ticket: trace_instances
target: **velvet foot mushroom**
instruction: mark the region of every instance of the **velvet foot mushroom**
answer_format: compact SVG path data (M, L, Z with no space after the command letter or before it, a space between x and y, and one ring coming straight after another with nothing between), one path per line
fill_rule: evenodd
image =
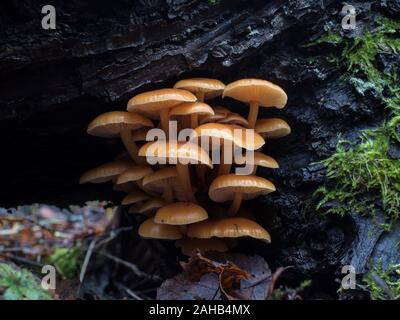
M170 117L190 117L190 128L195 129L198 125L198 116L210 116L214 115L214 111L209 105L202 102L194 102L192 103L184 103L180 104L170 110Z
M191 92L180 89L161 89L139 94L129 100L127 108L129 112L135 112L146 115L150 117L159 117L160 119L161 127L165 133L168 139L169 133L169 110L176 105L187 102L194 102L198 99Z
M166 205L158 210L154 218L155 223L159 223L173 225L186 225L202 221L208 219L208 215L205 209L198 205L193 203L187 202L177 202Z
M182 232L181 227L172 225L162 224L155 223L152 217L144 221L140 226L138 232L141 237L146 238L160 239L169 240L177 240L182 238Z
M130 192L127 196L126 195L123 199L121 203L123 205L131 205L139 203L147 200L150 199L151 196L144 192L140 190Z
M290 134L291 133L291 129L287 122L282 119L278 118L270 118L268 119L261 119L257 120L255 127L255 131L265 138L270 139L275 139L284 137Z
M186 200L192 202L196 202L194 195L194 191L191 182L188 164L203 164L212 168L211 160L205 151L200 146L186 142L175 142L156 141L152 142L149 142L139 149L139 155L147 158L149 162L161 161L165 163L175 163L180 183L186 194Z
M94 168L87 171L81 176L80 180L80 184L89 183L102 183L106 182L111 181L119 176L119 175L133 166L133 163L129 161L112 161Z
M172 203L175 197L174 192L175 187L177 183L178 175L176 167L171 166L169 167L161 168L161 169L153 172L145 176L142 182L143 186L148 189L162 194L162 198L168 203Z
M232 216L236 214L240 208L242 201L255 198L263 194L267 194L275 191L275 186L269 181L261 177L249 175L243 175L227 174L229 175L218 176L211 184L209 190L209 195L210 199L216 202L223 202L232 201L230 208L228 210L228 214Z
M167 204L163 199L157 198L151 198L139 204L138 204L131 206L128 212L131 213L139 214L152 215L160 208L166 205Z
M220 175L228 174L230 172L233 160L233 156L234 146L248 150L254 151L262 147L265 143L264 139L257 133L236 125L232 125L217 123L206 123L196 128L191 139L195 139L199 140L203 137L208 137L212 139L218 139L220 142L219 149L220 147L220 163L218 173ZM226 142L231 144L231 150L227 150L224 146ZM249 136L248 133L252 133Z
M215 79L203 78L192 78L190 79L186 79L178 81L174 86L174 88L184 89L191 92L195 94L198 100L202 102L203 101L215 98L221 95L226 85L220 81Z
M254 128L258 115L259 107L272 107L283 108L286 104L287 100L287 96L283 89L269 81L257 79L243 79L233 82L226 86L222 95L224 97L229 97L249 104L249 109L250 107L248 118L249 128Z
M208 239L213 237L224 238L229 238L250 237L270 242L271 238L268 232L255 221L240 217L229 217L231 218L211 219L189 225L187 231L187 236L191 238Z
M100 137L115 137L120 136L127 150L135 163L139 163L140 160L137 154L138 149L135 143L132 139L132 131L139 129L144 127L148 129L153 127L153 123L148 119L141 115L136 113L131 113L123 111L112 111L100 115L91 121L88 126L87 131L88 134Z

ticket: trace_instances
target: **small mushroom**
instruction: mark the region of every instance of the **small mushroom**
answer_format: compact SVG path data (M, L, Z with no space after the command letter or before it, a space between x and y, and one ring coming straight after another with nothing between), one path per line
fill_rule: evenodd
M213 237L224 238L237 238L246 236L268 241L269 243L271 240L269 233L257 223L254 221L246 218L238 217L229 217L231 218L211 219L189 225L187 229L187 236L191 238L208 239Z
M220 81L215 79L201 78L193 78L191 79L186 79L178 81L174 86L174 88L184 89L191 92L195 94L198 100L201 101L212 99L221 95L226 85Z
M257 197L262 194L266 194L275 191L275 186L269 181L263 178L251 175L241 175L227 174L229 175L218 176L211 184L209 190L209 196L214 202L221 202L232 201L230 208L228 210L228 215L234 215L239 210L242 200L252 199Z
M253 169L251 173L249 174L254 175L256 173L258 166L275 169L280 167L279 166L276 160L269 156L262 153L256 150L250 160L244 159L248 161L244 164L253 165Z
M158 192L162 192L164 200L168 203L172 203L174 199L174 189L173 187L176 182L178 174L176 167L172 166L168 167L162 168L160 170L152 172L145 176L142 182L143 186L149 189Z
M169 204L159 209L158 210L154 218L155 223L160 223L174 225L186 225L194 223L208 219L208 213L200 206L193 203L187 202L178 202Z
M150 199L150 196L146 193L140 190L137 190L130 193L126 196L123 199L121 204L124 205L130 205L145 201L146 200Z
M261 119L257 120L255 127L255 131L265 138L272 139L280 138L288 135L291 133L291 129L287 122L282 119L278 118L271 118L267 119Z
M162 159L167 162L175 162L179 180L183 189L185 190L187 201L196 202L196 201L190 179L188 164L192 163L199 164L204 164L212 168L211 160L208 155L200 146L186 142L180 142L170 143L162 141L156 141L152 142L149 142L139 149L139 155L141 156L153 158Z
M199 116L199 124L209 123L212 122L216 122L223 119L231 113L231 111L225 107L221 106L215 106L211 108L214 110L214 114L213 115L209 115Z
M125 146L133 160L137 163L140 161L137 155L137 147L132 138L132 131L145 127L148 128L153 127L153 123L148 119L141 115L136 113L132 113L121 111L112 111L100 115L91 121L88 126L87 131L88 134L101 137L113 137L120 136Z
M150 166L146 165L135 165L130 168L122 173L123 174L119 175L116 181L116 185L120 186L126 184L130 184L135 183L138 187L146 192L151 193L151 191L145 188L142 184L142 179L148 174L152 172L153 172Z
M256 222L245 218L237 217L232 217L221 219L216 221L212 228L212 235L216 237L223 238L233 238L244 237L246 236L271 242L271 238L269 233Z
M190 92L185 90L179 89L160 89L152 91L139 94L130 99L127 107L128 111L133 112L137 112L142 114L149 115L159 114L161 126L168 138L169 126L169 109L181 103L188 102L194 102L198 99Z
M80 179L80 184L89 183L102 183L106 182L111 181L119 175L125 171L133 166L133 163L129 161L112 161L89 170L82 175Z
M261 148L265 143L264 139L257 133L253 131L252 139L248 139L247 133L249 129L244 128L236 125L232 125L217 123L207 123L202 125L201 125L194 130L194 133L191 139L205 137L216 138L222 140L220 151L221 156L219 168L218 175L222 175L230 173L231 168L233 159L232 158L232 154L230 159L226 158L224 145L224 141L228 141L241 148L249 150L255 150Z
M244 127L248 127L249 125L248 121L240 115L236 113L230 113L224 118L217 121L218 123L229 124L238 125Z
M242 79L237 81L233 82L226 86L222 95L224 97L229 97L249 104L250 109L248 117L249 127L254 128L257 119L259 107L273 107L282 108L286 105L287 99L286 93L278 86L266 80L254 79Z
M209 239L213 237L212 232L213 225L214 225L217 219L208 219L203 221L189 225L187 229L187 236L190 238Z
M140 204L133 206L129 209L129 213L147 214L151 214L153 213L160 208L166 205L167 204L163 199L157 198L152 198Z
M190 257L195 250L199 250L201 254L212 251L219 252L225 252L229 250L228 246L224 240L219 238L201 239L182 238L182 239L176 241L176 246L180 248L183 254Z
M138 232L141 237L146 238L160 239L169 240L176 240L182 238L182 232L180 227L172 225L162 224L155 223L152 217L144 221L140 226Z
M170 117L175 116L189 116L190 120L191 128L195 129L198 125L198 116L214 115L214 111L209 105L202 102L194 102L190 103L183 103L175 107L170 110Z

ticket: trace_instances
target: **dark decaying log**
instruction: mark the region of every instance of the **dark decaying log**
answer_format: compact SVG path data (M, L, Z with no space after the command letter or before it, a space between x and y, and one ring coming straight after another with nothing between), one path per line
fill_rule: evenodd
M242 1L222 0L212 4L205 0L77 1L22 1L3 0L0 5L1 36L0 41L0 146L3 159L1 205L13 205L35 201L68 204L96 198L115 199L108 187L78 186L78 177L85 170L112 158L122 147L120 142L89 137L85 133L86 124L94 116L104 111L124 108L128 99L133 95L149 89L170 86L178 79L189 76L215 77L227 83L243 77L256 77L268 79L281 85L288 92L289 100L286 109L262 111L262 116L279 115L290 123L293 133L289 137L268 143L264 151L280 161L280 169L276 171L260 170L262 174L272 179L279 190L273 195L250 204L262 223L270 229L274 240L272 246L254 245L257 252L265 255L271 265L294 265L305 277L322 278L333 284L342 265L350 262L363 272L371 258L382 258L385 264L400 258L395 246L399 239L399 232L369 236L372 225L371 219L350 216L343 218L321 217L312 212L304 216L304 203L324 180L324 169L313 163L333 153L339 131L345 138L354 139L362 128L378 126L383 116L382 106L376 101L358 96L352 86L340 80L341 73L322 59L311 66L308 61L310 49L301 46L324 33L324 25L340 23L341 2L328 0L272 1ZM360 12L358 20L359 28L379 14L399 16L399 1L353 1ZM57 30L41 29L41 6L52 3L57 11ZM246 107L227 99L226 104L244 114Z

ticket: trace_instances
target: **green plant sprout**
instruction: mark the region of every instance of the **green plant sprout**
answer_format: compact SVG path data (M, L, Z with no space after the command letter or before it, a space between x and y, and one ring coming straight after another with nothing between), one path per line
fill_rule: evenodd
M366 274L363 279L363 284L359 286L361 288L365 290L369 291L372 300L400 299L400 264L394 265L390 265L385 271L379 263L375 268Z
M52 295L41 287L40 283L30 271L26 269L14 269L9 265L4 263L0 263L0 295L3 299L8 300L48 300L52 299Z

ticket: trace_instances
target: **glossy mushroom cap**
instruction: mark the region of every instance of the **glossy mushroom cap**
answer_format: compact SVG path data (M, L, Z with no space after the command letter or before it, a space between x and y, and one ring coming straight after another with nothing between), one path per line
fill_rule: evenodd
M160 223L174 225L185 225L194 223L208 219L208 213L200 206L193 203L187 202L178 202L169 204L159 209L158 210L154 218L155 223Z
M254 221L245 218L235 217L231 218L227 218L216 221L212 229L212 235L216 237L223 238L235 238L248 236L253 238L265 240L269 242L272 240L268 232L257 223Z
M130 168L122 173L118 178L116 182L116 184L122 184L128 182L137 181L144 178L147 175L152 172L153 172L150 166L142 165L135 165Z
M101 137L115 137L119 135L121 131L126 130L135 130L144 127L153 127L153 123L148 119L143 116L136 113L131 113L123 111L112 111L100 115L91 121L88 126L87 131L88 134Z
M143 186L155 191L162 192L165 187L172 187L177 178L177 171L176 167L172 166L168 167L165 167L160 169L160 170L152 172L145 176L142 182Z
M254 165L264 167L271 168L275 169L280 167L279 166L276 160L271 157L260 152L256 151L255 153L254 151L254 156L251 162Z
M287 101L287 96L283 89L276 85L270 82L265 80L255 79L242 79L237 81L233 82L226 86L222 96L225 97L230 97L237 100L247 103L254 102L252 101L258 102L259 105L263 107L273 107L282 108L286 105Z
M223 202L233 200L235 193L243 193L243 199L251 199L257 197L262 194L266 194L272 192L276 190L274 185L269 181L261 177L250 175L242 175L229 174L220 176L213 180L210 186L209 191L209 196L213 201L218 202Z
M187 231L187 236L191 238L209 239L213 236L212 233L212 228L216 221L216 219L208 219L203 221L189 225Z
M130 99L127 107L128 111L132 111L137 112L143 114L153 114L161 109L170 108L178 104L186 102L194 102L198 99L190 92L185 90L177 89L161 89L152 91L139 94Z
M112 180L126 170L133 166L133 163L128 161L114 161L99 166L88 171L83 174L80 179L80 184L89 183L100 183L107 182Z
M150 196L144 192L139 190L135 190L124 197L121 204L124 205L134 204L140 202L147 200L151 197Z
M169 115L172 116L184 116L193 114L202 115L214 115L214 111L208 104L201 102L191 102L189 103L183 103L176 106L171 109Z
M191 79L186 79L178 81L174 86L174 88L178 88L187 90L194 93L203 93L205 100L211 99L221 95L226 85L220 81L215 79L201 78L193 78Z
M169 240L176 240L182 238L182 232L179 226L176 226L164 224L158 224L154 222L153 218L149 218L142 223L139 228L138 232L141 237L148 238L160 239Z
M194 131L192 139L201 137L206 136L231 141L236 145L242 148L249 150L256 150L260 148L265 144L265 140L256 132L252 130L248 129L235 125L224 124L218 123L207 123L197 127Z
M269 119L261 119L257 120L256 124L254 129L261 135L265 138L274 139L283 137L288 135L291 133L291 129L287 122L282 119L276 118L271 118Z
M162 159L169 160L168 162L172 163L172 161L177 162L183 161L187 164L203 164L208 166L212 168L211 160L205 150L203 150L200 146L186 142L175 142L156 141L147 143L139 149L139 156L145 156L143 157Z
M249 124L247 120L240 115L236 113L231 113L226 116L226 117L222 119L217 121L217 122L225 124L232 124L241 126L246 127L248 127Z
M206 239L195 239L183 238L176 241L176 246L181 248L182 253L187 256L191 256L194 251L198 249L203 254L210 251L225 252L229 250L229 249L226 243L223 239L216 238Z
M136 205L135 208L135 213L144 214L148 214L152 213L167 204L163 199L157 198L153 198L146 201L139 205Z
M223 106L213 106L214 113L216 114L220 114L226 116L230 114L231 113L233 113L229 109Z
M271 239L269 233L256 222L243 217L232 217L234 218L211 219L189 225L187 231L187 236L191 238L209 239L213 237L224 238L252 237L258 239L267 240L269 243Z

